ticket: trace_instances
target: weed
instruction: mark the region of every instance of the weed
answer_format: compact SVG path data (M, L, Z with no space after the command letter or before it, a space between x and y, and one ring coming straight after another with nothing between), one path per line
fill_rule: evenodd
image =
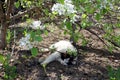
M11 66L9 63L10 59L10 55L5 56L1 55L0 56L0 63L2 63L4 65L2 66L4 70L4 80L14 80L15 79L17 75L16 70L16 66Z
M110 66L108 66L108 75L110 80L120 80L120 68L115 69Z

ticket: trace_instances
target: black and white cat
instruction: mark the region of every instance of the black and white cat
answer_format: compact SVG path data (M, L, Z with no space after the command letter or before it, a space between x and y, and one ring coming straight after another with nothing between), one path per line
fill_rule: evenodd
M52 50L54 50L53 53L51 53L42 63L41 61L41 65L45 65L44 64L46 65L53 61L59 61L61 64L66 65L72 64L76 64L77 56L77 50L72 44L70 41L62 40L58 42L56 42L56 43L51 45L49 48ZM71 52L75 52L73 53L71 53ZM69 50L70 52L69 54Z

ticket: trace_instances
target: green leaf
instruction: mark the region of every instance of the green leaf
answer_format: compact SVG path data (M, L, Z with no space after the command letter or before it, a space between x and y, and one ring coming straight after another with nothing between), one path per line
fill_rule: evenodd
M114 76L115 70L110 66L107 67L108 73L108 75L110 78L114 78L115 74Z
M31 50L32 56L35 56L33 57L37 56L38 52L38 49L36 48L32 48Z
M16 4L14 4L16 8L19 8L20 4L20 2L18 1L16 2L14 3Z
M49 15L49 10L47 9L45 9L43 10L46 15Z
M104 8L102 9L101 9L100 13L103 15L107 13L108 11L108 10Z
M27 24L31 24L32 23L32 19L28 19L26 20ZM25 17L29 17L28 13L27 15L26 13Z
M82 18L86 18L88 16L86 14L82 14Z
M87 26L86 22L84 21L82 21L81 24L82 28L86 28Z
M4 65L5 73L4 78L7 80L14 80L14 79L17 75L16 70L16 66L10 66L9 64L5 64L7 65Z
M46 29L44 32L45 35L48 35L48 31Z
M36 32L37 35L41 35L41 30L39 28Z
M118 68L116 72L116 79L119 80L120 80L120 68Z
M36 33L32 31L30 34L32 39L33 40L36 34Z
M36 41L40 41L39 42L43 40L41 36L35 36L34 40Z
M72 31L72 23L68 21L66 21L65 24L67 28L67 29Z
M9 28L7 31L6 39L8 44L9 44L11 40L12 33Z
M64 0L58 0L56 1L62 4L64 4Z
M97 19L95 20L100 20L101 16L98 12L95 17Z
M1 54L0 55L0 63L2 63L3 64L6 59L6 57Z
M72 33L72 36L75 42L79 42L78 41L80 37L79 33Z
M51 12L54 14L51 16L52 20L55 16L56 15L59 13L55 11Z
M120 28L120 23L116 23L116 27Z
M69 49L67 49L67 54L74 56L77 56L77 52L75 51L73 51Z
M81 3L83 3L87 0L80 0Z

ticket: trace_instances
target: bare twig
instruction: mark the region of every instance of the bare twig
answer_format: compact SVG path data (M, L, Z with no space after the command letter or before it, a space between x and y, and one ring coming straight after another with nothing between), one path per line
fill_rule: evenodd
M98 36L95 32L91 30L86 28L85 30L89 31L91 33L97 37L98 37L99 41L100 39L102 43L103 43L108 47L109 47L105 42L105 41Z

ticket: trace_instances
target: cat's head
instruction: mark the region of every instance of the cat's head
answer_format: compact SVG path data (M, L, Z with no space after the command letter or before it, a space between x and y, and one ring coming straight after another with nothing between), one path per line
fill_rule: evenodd
M75 65L77 62L77 57L73 58L72 57L64 59L64 62L66 62L66 64L71 65Z
M71 65L75 65L77 62L77 56L69 55L70 54L65 54L61 53L61 58L66 64Z

